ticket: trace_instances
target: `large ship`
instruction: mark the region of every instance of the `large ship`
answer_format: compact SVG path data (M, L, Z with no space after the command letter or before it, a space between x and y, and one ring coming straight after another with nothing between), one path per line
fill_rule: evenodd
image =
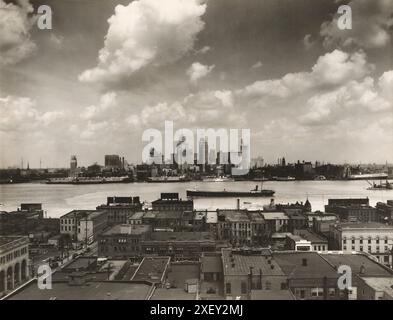
M98 184L119 183L126 183L131 182L131 179L127 176L123 176L121 177L79 177L57 178L49 179L44 183L49 184L72 184L76 185L83 184Z
M234 179L230 177L224 176L218 176L216 177L206 177L202 179L205 182L230 182L234 181Z
M147 180L147 182L154 183L163 183L180 182L186 182L191 180L185 176L160 176L158 177L149 177Z
M347 177L347 179L352 180L367 180L378 179L383 180L388 178L388 174L386 173L364 173L362 174L352 174Z
M224 189L223 191L219 191L197 190L187 190L187 192L186 193L188 197L270 197L274 195L275 191L267 189L258 189L258 186L256 186L255 189L248 191L229 191Z

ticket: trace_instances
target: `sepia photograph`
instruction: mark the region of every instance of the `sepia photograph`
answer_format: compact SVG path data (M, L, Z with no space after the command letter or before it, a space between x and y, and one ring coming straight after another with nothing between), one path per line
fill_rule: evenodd
M116 300L141 301L145 318L161 317L186 318L199 315L244 317L259 309L251 301L393 300L393 0L0 0L0 319L3 315L2 306L13 300Z

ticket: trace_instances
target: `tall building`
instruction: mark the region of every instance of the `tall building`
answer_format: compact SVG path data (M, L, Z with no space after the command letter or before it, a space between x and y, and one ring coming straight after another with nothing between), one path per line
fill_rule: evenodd
M73 176L77 173L77 159L76 155L72 155L70 161L70 175Z
M118 169L122 168L122 160L119 155L105 155L105 168L110 169Z

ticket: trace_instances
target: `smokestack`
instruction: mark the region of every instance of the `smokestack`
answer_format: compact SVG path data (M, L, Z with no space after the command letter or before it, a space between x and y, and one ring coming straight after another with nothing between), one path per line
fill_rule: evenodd
M240 210L240 200L238 197L237 202L237 210Z

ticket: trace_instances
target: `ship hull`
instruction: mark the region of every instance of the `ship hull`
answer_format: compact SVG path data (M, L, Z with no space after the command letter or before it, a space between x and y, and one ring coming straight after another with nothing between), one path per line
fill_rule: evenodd
M250 192L224 191L201 191L187 190L187 196L190 197L270 197L274 195L275 191L271 190L263 190L254 192Z

